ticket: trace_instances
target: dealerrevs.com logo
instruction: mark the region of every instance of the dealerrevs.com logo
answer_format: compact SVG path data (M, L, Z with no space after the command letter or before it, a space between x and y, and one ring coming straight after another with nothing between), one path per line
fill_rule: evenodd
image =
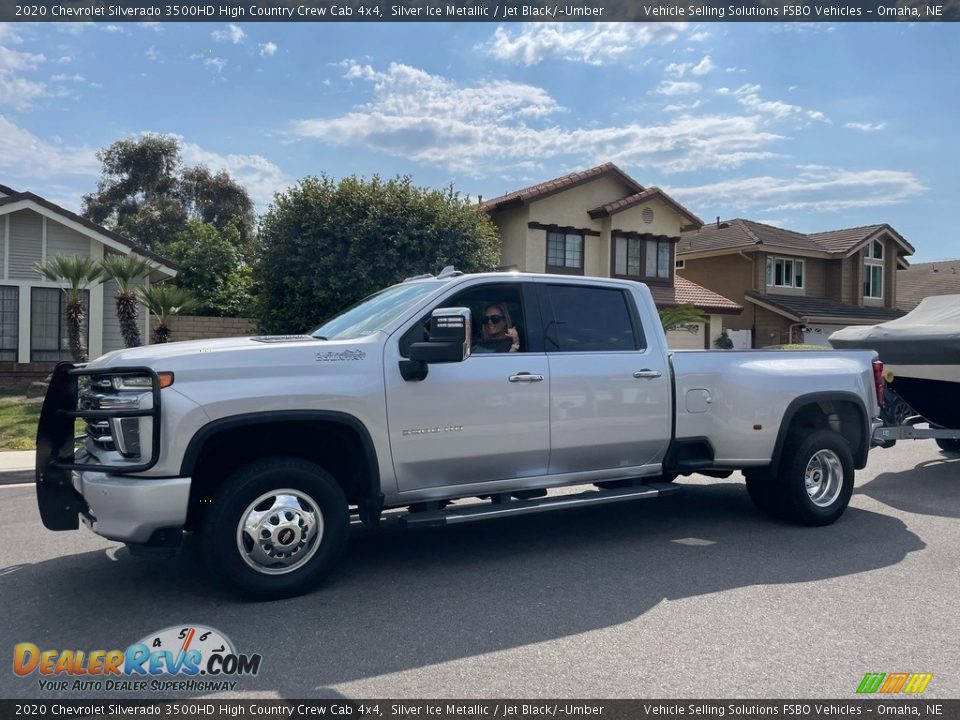
M238 682L232 678L239 676L255 676L259 671L262 658L260 654L240 654L224 634L212 628L200 625L170 626L151 634L124 649L99 650L41 649L34 643L26 642L15 645L13 668L15 674L22 677L38 676L39 689L45 691L211 691L234 690Z

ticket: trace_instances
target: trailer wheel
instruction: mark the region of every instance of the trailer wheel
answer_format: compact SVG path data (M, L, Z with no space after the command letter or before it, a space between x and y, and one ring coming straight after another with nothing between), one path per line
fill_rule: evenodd
M209 568L248 598L262 600L290 597L312 589L335 564L345 547L349 526L348 504L342 490L331 475L315 463L292 457L275 457L254 462L241 468L224 482L217 493L201 527L202 550Z
M956 454L960 454L960 439L944 438L937 438L936 443L941 450L947 453Z
M849 444L843 436L830 430L817 430L804 437L798 436L791 438L785 447L777 483L779 491L775 493L779 513L786 518L807 526L821 526L831 524L843 514L852 494L854 482L854 464Z

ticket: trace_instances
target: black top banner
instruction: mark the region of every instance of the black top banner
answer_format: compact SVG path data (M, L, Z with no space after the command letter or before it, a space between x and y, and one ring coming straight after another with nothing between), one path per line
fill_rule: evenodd
M334 0L212 0L208 2L156 2L149 0L37 0L30 2L0 1L0 22L65 22L270 22L555 22L615 21L626 22L728 22L939 22L960 20L960 0L855 0L840 2L721 0L678 1L638 0L573 0L567 2L500 0Z

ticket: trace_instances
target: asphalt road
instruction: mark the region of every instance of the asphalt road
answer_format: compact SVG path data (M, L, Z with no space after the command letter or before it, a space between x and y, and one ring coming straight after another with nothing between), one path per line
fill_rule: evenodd
M45 649L122 649L153 631L173 625L200 623L222 630L242 652L263 654L261 674L240 680L232 696L273 698L558 697L851 698L865 672L932 672L925 698L960 698L960 459L943 456L932 441L916 441L872 452L847 514L833 526L811 530L771 521L755 512L737 475L728 480L685 479L686 493L671 498L497 520L433 530L356 529L343 566L321 589L306 597L260 605L240 601L211 584L191 545L173 561L143 560L85 530L55 534L41 527L31 487L0 487L0 599L5 617L0 630L0 652L9 653L0 673L0 697L93 698L99 693L40 693L36 675L21 679L10 671L14 644L30 641ZM116 692L101 695L142 697Z

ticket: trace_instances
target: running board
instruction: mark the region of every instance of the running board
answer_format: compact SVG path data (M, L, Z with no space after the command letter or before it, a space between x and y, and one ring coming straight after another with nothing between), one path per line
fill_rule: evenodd
M521 515L573 507L577 507L660 497L680 492L681 487L670 483L651 483L633 487L588 491L579 494L557 495L540 499L486 503L459 507L453 506L444 510L408 513L400 516L399 520L402 525L409 527L435 527L499 517Z

